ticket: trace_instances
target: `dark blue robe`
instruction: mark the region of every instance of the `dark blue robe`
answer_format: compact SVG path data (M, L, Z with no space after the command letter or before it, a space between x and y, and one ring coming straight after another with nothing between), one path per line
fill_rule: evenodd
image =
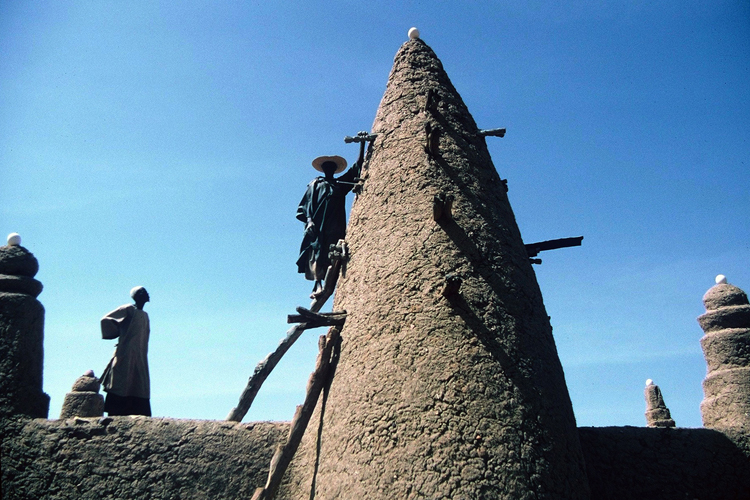
M312 229L305 231L297 264L299 273L304 273L308 280L322 280L330 263L329 255L330 244L336 244L339 239L344 239L346 234L346 223L345 200L346 196L352 189L354 180L358 175L358 165L356 164L345 173L331 182L324 177L318 177L309 183L297 210L296 218L306 224L308 219L312 220L314 225Z

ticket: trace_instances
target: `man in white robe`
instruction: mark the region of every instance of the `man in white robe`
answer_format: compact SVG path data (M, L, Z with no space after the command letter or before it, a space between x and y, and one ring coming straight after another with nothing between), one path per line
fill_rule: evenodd
M148 314L143 309L145 303L151 301L148 293L144 287L136 287L131 290L131 296L135 303L121 306L103 317L101 323L102 339L119 338L115 354L101 377L103 389L107 392L104 409L110 416L121 415L140 415L151 416L150 399L150 381L147 355L150 327Z

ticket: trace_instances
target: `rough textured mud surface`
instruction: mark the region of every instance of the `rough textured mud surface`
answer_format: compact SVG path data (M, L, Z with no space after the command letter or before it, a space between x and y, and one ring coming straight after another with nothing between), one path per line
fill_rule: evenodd
M48 417L49 397L42 390L43 370L44 307L36 298L43 289L42 284L34 278L39 268L38 261L30 251L20 246L0 246L0 418L15 415L43 418Z
M263 423L241 424L221 422L117 417L108 422L97 419L74 419L55 421L20 419L7 419L0 421L2 475L0 485L2 499L49 499L249 499L255 488L265 483L269 461L276 446L286 438L288 423ZM626 427L589 428L578 428L593 498L615 500L722 499L746 499L750 486L750 441L746 430L668 429ZM283 500L309 496L309 487L305 490L288 491L276 498ZM358 498L342 492L342 499Z
M24 247L20 246L11 246L0 246L0 274L5 275L23 276L33 278L39 270L39 265L37 260L31 252Z
M44 309L41 303L32 296L19 293L5 293L0 290L0 417L19 414L41 418L48 417L49 397L43 393L43 347Z
M340 360L324 410L317 475L315 471L318 428L309 428L292 481L307 499L315 482L315 498L402 498L500 499L587 498L587 482L572 409L545 308L505 191L477 127L432 50L419 39L405 43L397 55L372 131L378 134L369 160L364 189L352 208L347 238L352 256L345 278L339 280L334 309L348 311ZM433 197L441 193L454 196L453 219L433 220ZM448 274L455 274L463 281L457 293L445 297L440 293ZM427 128L432 131L437 154L427 153ZM425 110L429 89L436 96L431 110Z
M615 427L594 428L584 427L578 429L586 461L592 498L614 500L650 499L657 500L711 499L734 500L746 500L750 491L750 454L747 430L718 432L710 429Z
M705 333L701 343L708 369L706 377L703 383L704 399L701 405L703 423L705 427L719 429L739 427L750 428L750 307L746 293L737 287L729 284L717 284L706 292L703 299L707 312L697 319Z
M221 422L121 417L102 419L96 418L52 421L7 419L0 423L0 436L2 440L2 499L92 499L229 499L250 498L254 490L265 482L269 463L275 447L289 429L287 424L264 423L242 424Z

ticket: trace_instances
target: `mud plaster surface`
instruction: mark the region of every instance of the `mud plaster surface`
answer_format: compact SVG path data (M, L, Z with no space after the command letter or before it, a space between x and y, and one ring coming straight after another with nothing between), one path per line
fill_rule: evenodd
M313 475L317 453L317 428L308 429L291 482L306 499L315 480L315 498L441 498L464 499L497 498L587 498L587 486L571 405L541 296L502 184L474 122L430 49L420 41L406 43L398 55L372 131L379 134L369 160L364 190L353 206L347 239L352 255L345 278L340 279L334 309L348 312L340 361L324 411L318 472ZM435 222L432 213L433 195L443 192L455 196L454 220ZM423 148L427 121L442 129L439 157L429 157ZM448 299L439 294L446 274L458 273L463 281L459 294ZM423 112L427 88L438 89L441 99L436 113Z
M266 423L241 424L221 422L135 417L116 417L102 420L98 418L58 420L0 420L0 436L2 440L2 499L159 499L225 499L250 498L254 490L265 482L269 463L275 447L288 430L288 424Z

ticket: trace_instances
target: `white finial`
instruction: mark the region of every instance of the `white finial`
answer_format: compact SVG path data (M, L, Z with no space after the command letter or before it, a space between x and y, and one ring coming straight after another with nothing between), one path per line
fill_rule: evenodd
M415 27L413 27L409 29L408 34L409 38L413 40L419 38L420 34L419 30Z
M725 275L721 274L720 274L716 276L715 280L716 284L725 284L727 283L727 279Z
M7 238L7 244L10 246L19 246L21 242L21 236L17 233L10 233Z
M646 381L646 385L647 387L653 385L654 385L654 383L652 379L647 379Z

